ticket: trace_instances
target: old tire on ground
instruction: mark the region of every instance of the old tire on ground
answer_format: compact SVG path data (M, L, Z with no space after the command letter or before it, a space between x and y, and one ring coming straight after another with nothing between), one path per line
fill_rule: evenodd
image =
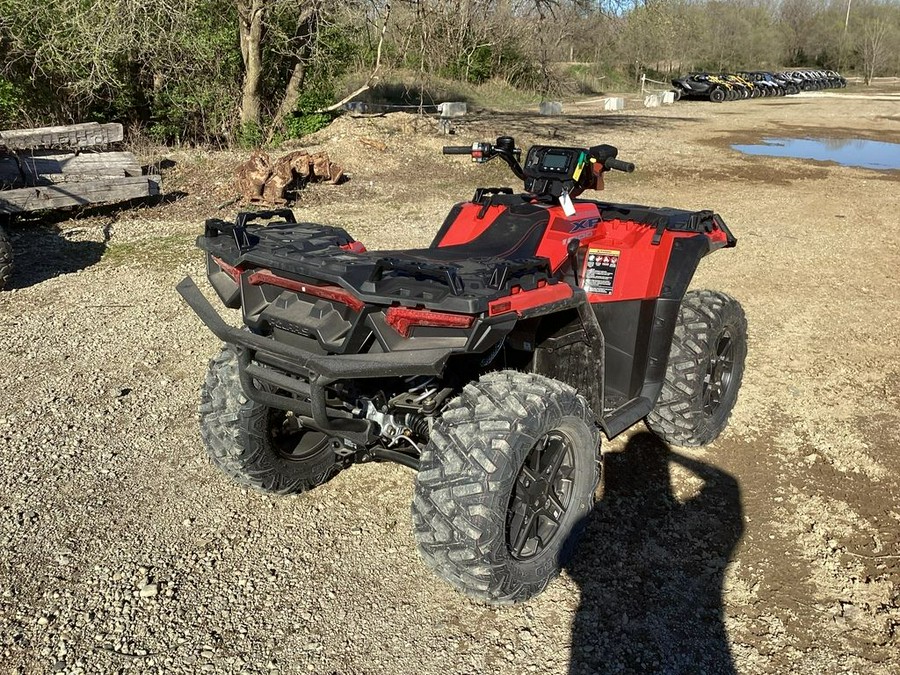
M710 91L709 96L709 100L716 103L720 103L726 100L726 92L722 88L716 87Z
M4 229L0 226L0 290L3 290L11 277L13 265L13 250L12 245Z
M461 395L450 403L432 431L431 440L422 453L412 510L415 535L421 557L437 574L467 596L496 605L524 601L541 592L571 557L593 503L599 476L599 434L586 401L567 385L538 375L503 371L486 375L476 383L466 386Z
M743 310L736 300L720 292L701 290L688 292L683 299L670 351L665 379L657 404L645 420L649 428L667 442L682 446L698 446L712 442L725 427L736 401L741 382L747 349L747 324Z
M225 345L219 355L211 360L205 381L201 388L201 401L199 411L201 436L212 463L235 482L261 492L279 494L301 493L326 482L343 467L335 455L335 442L325 434L302 427L291 414L257 403L247 398L240 384L237 355L232 347Z

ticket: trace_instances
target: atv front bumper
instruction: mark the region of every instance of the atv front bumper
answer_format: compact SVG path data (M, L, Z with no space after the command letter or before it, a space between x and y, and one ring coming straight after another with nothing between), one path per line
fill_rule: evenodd
M245 394L251 399L264 405L293 412L303 418L304 423L323 432L339 436L359 444L371 443L375 436L372 422L353 418L344 411L327 407L325 387L339 380L442 374L452 349L427 349L371 354L353 354L336 356L320 355L231 326L222 319L189 276L175 287L180 295L216 337L237 348L241 381ZM276 391L287 392L292 395L281 394Z

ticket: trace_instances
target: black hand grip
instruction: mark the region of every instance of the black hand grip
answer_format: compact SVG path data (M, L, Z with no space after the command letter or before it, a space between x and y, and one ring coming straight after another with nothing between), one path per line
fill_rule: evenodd
M472 146L443 146L443 155L470 155L472 151Z
M633 163L627 162L613 158L610 158L603 161L604 168L612 170L616 170L630 173L635 170L635 166Z

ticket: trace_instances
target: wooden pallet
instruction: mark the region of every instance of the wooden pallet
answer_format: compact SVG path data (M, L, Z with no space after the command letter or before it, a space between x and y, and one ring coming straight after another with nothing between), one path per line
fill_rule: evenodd
M133 153L108 149L110 145L123 140L122 124L106 124L88 123L66 126L0 131L0 214L12 214L95 204L107 204L158 195L160 191L160 176L142 174L141 168Z
M124 135L122 124L113 123L107 124L91 123L73 125L26 129L20 130L0 130L0 148L5 148L9 150L25 150L43 148L87 148L101 146L123 141Z

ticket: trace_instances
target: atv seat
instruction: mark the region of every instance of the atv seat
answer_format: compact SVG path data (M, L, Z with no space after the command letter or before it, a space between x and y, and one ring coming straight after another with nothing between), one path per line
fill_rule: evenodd
M503 204L506 208L496 216L487 228L473 239L465 243L441 246L441 242L462 212L462 206L454 207L429 248L390 252L392 255L444 263L480 258L491 258L505 260L521 260L535 257L550 221L550 212L546 205L531 204L519 198L515 202Z

